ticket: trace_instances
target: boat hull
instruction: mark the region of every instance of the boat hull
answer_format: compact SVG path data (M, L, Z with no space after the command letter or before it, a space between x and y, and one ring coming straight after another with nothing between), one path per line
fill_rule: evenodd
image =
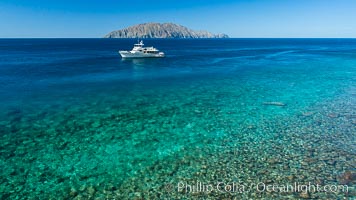
M164 53L160 52L161 53L152 54L154 53L147 53L137 52L133 52L133 53L129 51L119 51L119 55L120 54L122 58L160 58L165 56Z

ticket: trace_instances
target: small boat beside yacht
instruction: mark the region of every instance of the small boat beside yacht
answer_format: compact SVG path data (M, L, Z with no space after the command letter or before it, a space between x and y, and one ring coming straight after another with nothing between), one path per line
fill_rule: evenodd
M165 54L157 49L153 47L144 47L144 44L142 40L141 41L134 45L133 49L130 51L119 51L119 55L120 54L122 58L156 58L165 57Z

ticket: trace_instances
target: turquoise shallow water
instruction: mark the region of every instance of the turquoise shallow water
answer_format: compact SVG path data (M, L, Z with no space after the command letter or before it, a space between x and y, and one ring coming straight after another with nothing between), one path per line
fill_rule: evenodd
M38 39L18 40L0 40L0 83L2 103L0 107L1 155L1 194L4 199L28 198L49 199L159 199L236 198L247 199L349 198L355 197L356 135L356 101L356 39L244 39L198 40L146 40L147 45L153 45L166 53L167 57L163 59L143 59L123 60L117 55L116 50L132 48L133 40L89 39ZM218 182L233 183L249 186L260 183L269 184L293 184L348 185L348 191L326 192L275 192L259 191L254 187L241 193L215 190L210 192L189 190L181 185L211 184L215 187Z

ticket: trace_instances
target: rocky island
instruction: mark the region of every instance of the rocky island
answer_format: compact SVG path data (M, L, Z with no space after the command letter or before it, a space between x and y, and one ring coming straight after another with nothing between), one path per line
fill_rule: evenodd
M119 30L113 31L104 36L104 38L228 38L228 35L224 34L214 34L207 31L195 31L183 26L172 23L144 23Z

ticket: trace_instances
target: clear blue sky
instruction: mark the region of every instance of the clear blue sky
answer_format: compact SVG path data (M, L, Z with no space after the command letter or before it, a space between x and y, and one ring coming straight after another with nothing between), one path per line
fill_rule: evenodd
M206 30L216 33L225 33L233 37L356 37L356 0L234 0L192 0L188 1L182 0L0 0L0 37L101 37L110 31L145 22L171 22L180 24L196 30Z

